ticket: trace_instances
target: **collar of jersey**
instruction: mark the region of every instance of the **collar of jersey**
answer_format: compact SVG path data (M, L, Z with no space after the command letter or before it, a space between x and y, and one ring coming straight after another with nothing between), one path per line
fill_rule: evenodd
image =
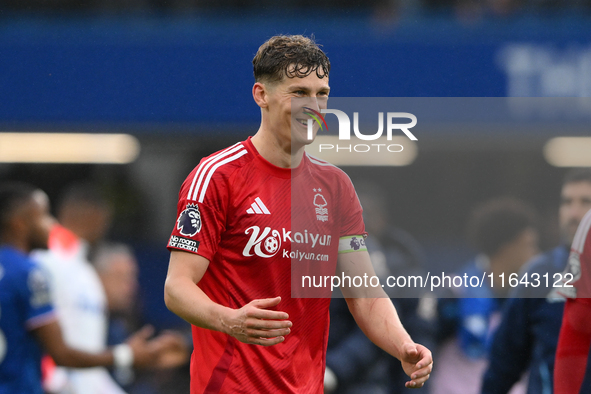
M309 160L305 154L303 155L303 159L299 166L293 169L289 168L284 168L276 166L268 161L260 155L254 146L251 141L251 137L247 137L249 138L244 142L244 146L253 154L256 164L263 170L277 177L289 179L299 176L307 165Z

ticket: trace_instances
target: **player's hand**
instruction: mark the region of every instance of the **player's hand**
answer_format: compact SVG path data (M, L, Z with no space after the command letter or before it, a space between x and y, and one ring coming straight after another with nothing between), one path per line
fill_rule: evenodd
M404 372L412 379L404 384L408 388L419 388L423 386L425 382L429 379L433 364L432 355L428 349L422 345L414 343L406 343L402 350L401 361Z
M222 323L226 333L244 343L268 346L274 345L283 342L289 333L293 322L286 320L290 317L285 312L269 310L268 308L274 307L280 303L282 297L274 297L276 298L260 299L254 300L239 309L233 310L230 313Z
M169 331L167 330L152 340L153 341L158 343L159 353L157 357L154 361L153 367L160 369L168 369L177 367L182 365L188 361L190 353L188 346L183 335L175 331Z
M155 340L149 341L148 338L153 335L154 329L150 326L145 326L132 335L125 343L130 346L133 352L133 365L136 367L146 367L153 364L158 355L162 350L165 345Z

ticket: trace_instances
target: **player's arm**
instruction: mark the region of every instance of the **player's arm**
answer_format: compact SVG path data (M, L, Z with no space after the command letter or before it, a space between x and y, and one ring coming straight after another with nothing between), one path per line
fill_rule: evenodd
M165 341L156 339L150 341L146 340L152 333L152 328L146 328L139 331L131 337L126 344L119 345L109 350L96 354L79 351L68 346L64 341L60 327L53 310L50 289L50 284L46 272L35 264L31 262L29 269L23 271L18 279L23 285L18 287L19 291L19 296L24 302L27 329L33 334L53 359L56 364L69 367L84 368L102 366L131 367L133 365L140 367L147 366L157 360L161 352L172 346Z
M520 298L523 296L517 295L507 301L502 313L502 319L493 337L488 358L489 364L483 376L481 394L508 393L513 385L520 380L522 374L527 368L531 360L533 337L530 331L529 315L528 311L533 311L540 308L540 304L546 303L546 299L536 299Z
M400 360L406 374L411 377L411 381L406 383L406 387L413 388L422 387L430 375L432 368L432 356L430 351L425 347L413 341L402 325L394 306L381 287L377 288L349 288L341 287L350 311L361 329L370 340L385 351ZM367 251L358 251L339 254L338 261L339 270L346 276L374 276L375 274Z
M222 332L232 336L244 343L269 346L282 342L290 332L291 322L287 320L289 316L286 312L268 310L280 303L281 297L254 300L238 309L223 306L211 300L200 288L198 284L207 270L209 263L207 259L199 255L187 252L173 250L171 253L168 272L165 284L164 297L168 309L193 325L204 328Z
M68 367L81 368L85 368L103 366L115 366L128 367L132 366L141 367L145 367L155 362L160 353L163 349L163 344L158 341L148 341L147 339L152 333L152 328L145 328L139 331L130 338L127 343L99 353L89 353L77 350L68 346L63 339L62 332L57 320L53 320L48 323L38 327L32 330L33 333L57 365Z

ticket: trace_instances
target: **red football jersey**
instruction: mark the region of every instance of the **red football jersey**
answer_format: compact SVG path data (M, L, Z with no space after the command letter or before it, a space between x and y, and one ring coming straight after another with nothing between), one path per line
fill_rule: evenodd
M191 393L322 393L329 320L329 298L292 298L292 283L299 283L301 273L333 273L336 265L340 236L365 235L361 206L348 176L336 167L305 154L300 166L292 170L274 166L259 155L249 139L203 159L187 178L180 190L177 221L168 244L169 249L183 250L203 256L211 262L198 286L215 302L233 308L239 308L253 300L281 296L283 301L275 308L288 313L293 325L284 342L268 347L245 344L226 334L193 326L194 350L191 361ZM311 289L306 297L331 296L323 289Z
M560 288L560 293L570 298L566 301L557 349L554 372L554 393L559 394L578 393L585 376L585 369L591 344L591 210L581 220L572 244L567 268L562 279L561 286L568 286Z

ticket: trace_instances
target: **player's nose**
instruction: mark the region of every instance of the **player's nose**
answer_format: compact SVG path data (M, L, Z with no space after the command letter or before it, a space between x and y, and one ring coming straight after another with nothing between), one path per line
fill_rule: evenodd
M314 96L310 98L310 108L311 108L319 112L320 112L321 108L320 104L319 106L319 101L318 96Z

